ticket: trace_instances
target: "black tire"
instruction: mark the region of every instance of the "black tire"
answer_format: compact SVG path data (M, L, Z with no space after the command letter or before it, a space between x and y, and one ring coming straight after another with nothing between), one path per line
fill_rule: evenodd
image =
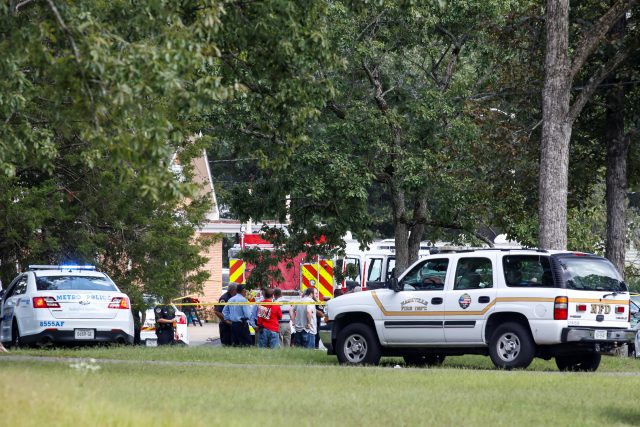
M407 365L416 366L441 366L445 359L445 356L441 354L426 354L422 355L406 355L402 357Z
M372 329L365 324L358 323L348 325L337 333L337 347L336 351L338 359L341 364L356 365L377 365L381 357L381 348L376 335Z
M12 325L12 333L10 347L16 349L21 347L22 345L21 335L20 334L18 325L16 320L14 318Z
M535 354L535 346L529 330L524 326L518 323L510 323L512 322L498 326L495 330L489 342L489 354L492 361L497 368L508 370L522 368L527 368L531 363Z
M560 371L579 372L593 372L597 370L601 361L601 354L597 353L585 353L566 356L559 356L555 357L557 366Z

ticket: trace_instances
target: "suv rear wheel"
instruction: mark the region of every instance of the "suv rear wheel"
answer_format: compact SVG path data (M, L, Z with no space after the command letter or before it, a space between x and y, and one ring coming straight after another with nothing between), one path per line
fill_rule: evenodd
M339 331L337 338L337 347L336 351L339 362L343 364L360 365L369 364L374 365L378 365L381 355L381 348L376 336L368 325L361 323L348 324L344 329Z
M407 365L420 366L440 366L444 362L445 356L441 354L427 354L423 355L406 355L402 357Z
M532 361L535 354L535 345L528 329L519 323L513 323L509 322L501 325L496 328L489 342L489 353L492 361L496 367L509 370L516 368L527 368Z
M560 371L570 371L577 372L581 371L586 372L592 372L598 369L601 359L601 354L597 353L585 353L583 354L564 356L559 356L555 357L557 366Z

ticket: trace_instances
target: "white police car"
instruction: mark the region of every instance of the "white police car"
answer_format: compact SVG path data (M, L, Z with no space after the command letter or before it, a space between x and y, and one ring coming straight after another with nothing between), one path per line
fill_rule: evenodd
M0 302L0 341L12 346L30 345L73 344L113 342L123 344L132 344L134 339L134 324L128 296L122 293L106 274L98 271L92 266L63 266L31 265L27 271L17 276L7 288Z

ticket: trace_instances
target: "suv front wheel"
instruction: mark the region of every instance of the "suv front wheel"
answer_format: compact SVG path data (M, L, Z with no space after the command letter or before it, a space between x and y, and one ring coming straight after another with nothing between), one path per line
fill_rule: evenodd
M344 329L339 331L337 338L337 347L336 351L339 362L343 364L360 365L369 364L374 365L378 365L381 355L381 348L376 336L370 327L365 324L360 323L348 324Z
M491 337L489 344L489 353L492 361L496 367L509 370L516 368L527 368L532 361L535 354L535 345L528 329L519 323L506 323L497 327Z

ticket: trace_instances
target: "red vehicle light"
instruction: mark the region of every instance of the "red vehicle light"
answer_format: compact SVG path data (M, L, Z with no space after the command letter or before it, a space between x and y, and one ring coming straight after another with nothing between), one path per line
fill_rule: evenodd
M54 297L33 297L33 307L36 308L60 308L60 304L56 301Z
M178 320L177 323L180 324L185 324L187 323L186 319L187 320L185 315L178 315L176 316Z
M128 298L122 297L114 297L108 307L108 308L117 309L129 309L130 307Z
M555 297L554 306L554 320L568 320L568 308L569 302L568 298L563 296Z
M615 312L617 313L615 314L621 314L625 312L625 307L623 306L616 306Z
M580 304L576 306L576 311L581 312L585 312L587 308L586 305L587 304Z

